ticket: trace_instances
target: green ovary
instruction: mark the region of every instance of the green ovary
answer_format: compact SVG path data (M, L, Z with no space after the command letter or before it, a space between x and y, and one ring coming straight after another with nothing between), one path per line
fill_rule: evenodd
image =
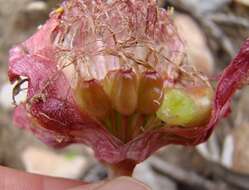
M206 119L209 114L209 110L210 106L208 106L204 108L199 106L197 102L198 102L197 98L196 100L186 92L180 89L167 89L165 93L163 102L160 108L157 112L157 117L161 120L165 122L167 126L176 126L189 127L189 126L201 124Z

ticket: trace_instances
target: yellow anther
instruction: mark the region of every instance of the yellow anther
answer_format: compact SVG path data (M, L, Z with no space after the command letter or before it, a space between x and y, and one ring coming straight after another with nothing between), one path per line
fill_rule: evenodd
M60 7L56 9L55 12L55 13L60 14L62 14L64 12L64 8L62 7Z

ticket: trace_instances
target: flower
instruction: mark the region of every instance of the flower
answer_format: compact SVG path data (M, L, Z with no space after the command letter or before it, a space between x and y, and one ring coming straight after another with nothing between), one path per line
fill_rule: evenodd
M97 0L68 0L63 2L60 8L52 12L49 19L33 36L10 51L9 77L11 82L17 82L16 90L23 82L25 76L28 81L28 89L27 100L15 108L14 121L17 126L30 130L40 139L47 144L56 147L63 147L73 143L82 143L91 147L99 160L114 164L129 160L139 163L147 158L155 151L161 147L170 144L177 144L194 146L207 140L219 120L228 114L231 98L235 91L247 82L249 66L249 39L242 47L237 56L221 75L214 91L208 79L186 62L184 46L171 20L168 12L157 7L154 0L115 0L111 1ZM14 94L18 93L17 89Z

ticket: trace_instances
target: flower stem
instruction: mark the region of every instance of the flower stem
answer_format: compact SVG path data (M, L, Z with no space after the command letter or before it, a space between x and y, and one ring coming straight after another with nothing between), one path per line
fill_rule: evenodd
M117 177L124 176L129 176L131 177L133 173L133 171L137 163L134 161L130 160L127 160L120 162L116 164L112 164L104 163L105 166L107 166L108 172L108 177L109 179L113 179Z

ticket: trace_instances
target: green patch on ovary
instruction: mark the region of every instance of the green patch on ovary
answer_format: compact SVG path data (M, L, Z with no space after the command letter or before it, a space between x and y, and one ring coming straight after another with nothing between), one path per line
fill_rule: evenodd
M186 126L194 121L197 114L196 113L198 109L193 99L186 93L179 89L167 89L165 93L163 102L160 108L157 112L157 117L163 121L168 125Z

